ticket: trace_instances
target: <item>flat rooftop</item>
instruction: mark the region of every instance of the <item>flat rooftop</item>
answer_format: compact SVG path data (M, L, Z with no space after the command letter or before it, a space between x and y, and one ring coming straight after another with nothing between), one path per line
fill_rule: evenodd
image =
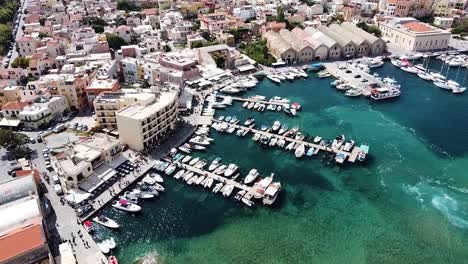
M99 77L94 79L93 80L86 89L104 89L102 90L112 89L114 86L118 81L114 79L99 79Z
M145 106L137 105L132 105L122 109L116 114L129 118L142 120L145 119L154 113L158 112L177 99L177 91L168 91L166 92L162 92L157 100L153 103Z

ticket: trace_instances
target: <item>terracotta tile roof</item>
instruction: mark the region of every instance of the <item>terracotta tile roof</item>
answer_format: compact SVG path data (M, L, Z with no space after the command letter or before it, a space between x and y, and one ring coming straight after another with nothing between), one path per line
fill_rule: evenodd
M0 236L0 248L3 250L0 250L0 262L2 262L18 255L37 248L45 244L46 242L42 229L42 225L39 221L28 226L16 229L4 235Z
M148 9L144 9L142 12L146 15L156 15L158 14L158 10L155 8L152 8Z
M2 110L22 110L24 107L28 105L28 103L24 102L7 102L2 108Z
M387 0L387 4L396 4L397 0Z
M410 23L406 23L402 25L412 31L417 32L429 32L434 31L432 28L423 23L419 22L408 22Z
M29 36L24 36L17 38L16 41L19 42L29 42L33 40L33 38Z
M16 177L28 176L32 174L34 177L37 183L40 183L40 174L38 170L34 169L35 170L20 170L16 171Z

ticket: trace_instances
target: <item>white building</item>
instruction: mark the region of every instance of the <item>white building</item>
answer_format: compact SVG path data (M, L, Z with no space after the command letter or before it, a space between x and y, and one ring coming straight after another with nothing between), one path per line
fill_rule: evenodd
M382 32L383 37L407 51L423 51L447 49L450 36L450 32L436 28L412 18L396 18L378 25Z
M22 111L18 113L19 118L25 127L33 129L38 129L42 125L47 125L51 121L60 117L67 111L70 110L65 96L52 96L50 97L41 97L38 102L28 106L24 107Z
M234 16L239 17L242 21L246 22L245 21L251 18L255 18L256 17L256 13L254 7L250 5L247 5L235 8L234 7L233 14Z
M155 147L158 142L163 139L167 132L175 128L175 124L177 119L178 99L178 90L164 90L157 94L152 102L144 105L134 104L126 107L117 112L117 125L119 134L119 138L122 143L126 144L133 149L139 151Z
M439 27L446 28L451 28L453 24L454 20L454 18L452 17L435 17L434 20L434 25L438 26Z

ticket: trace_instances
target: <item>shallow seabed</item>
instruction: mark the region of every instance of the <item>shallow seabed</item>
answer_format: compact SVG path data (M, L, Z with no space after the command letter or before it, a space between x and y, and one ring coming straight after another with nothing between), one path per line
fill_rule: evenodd
M165 263L468 263L468 139L468 94L455 96L387 63L377 71L380 75L395 77L403 87L403 95L399 99L382 102L373 102L365 98L349 98L329 85L332 79L319 80L315 77L277 85L265 80L249 94L287 97L302 104L303 109L295 119L280 113L258 113L242 108L239 102L224 110L218 111L217 115L235 115L243 121L249 116L256 118L258 124L271 124L276 120L298 127L305 133L331 139L340 133L360 143L369 143L371 156L365 163L339 167L323 163L319 156L297 160L293 154L285 151L262 148L249 138L211 132L215 142L202 156L211 159L220 155L225 163L232 162L240 165L242 176L255 167L264 175L274 172L276 180L282 181L283 189L273 208L261 206L250 208L199 187L188 186L171 178L165 177L166 193L154 201L143 202L143 213L131 215L108 208L104 212L123 226L117 232L98 228L96 240L112 235L118 244L117 255L120 263L128 263L151 252L156 252ZM433 60L431 67L439 70L440 62ZM460 72L458 80L463 83L464 72ZM454 78L456 69L449 74Z

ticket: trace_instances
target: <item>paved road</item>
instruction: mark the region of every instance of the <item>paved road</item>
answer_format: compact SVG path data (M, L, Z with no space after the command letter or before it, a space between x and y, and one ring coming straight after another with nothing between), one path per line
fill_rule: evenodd
M12 49L12 55L9 62L10 66L13 61L18 57L19 57L19 54L16 49L16 38L23 36L23 31L22 27L24 26L24 11L26 10L27 6L28 0L24 0L22 1L21 2L21 7L18 9L22 10L22 12L16 14L20 16L20 21L17 27L17 31L16 35L13 36ZM14 20L13 23L15 22Z

